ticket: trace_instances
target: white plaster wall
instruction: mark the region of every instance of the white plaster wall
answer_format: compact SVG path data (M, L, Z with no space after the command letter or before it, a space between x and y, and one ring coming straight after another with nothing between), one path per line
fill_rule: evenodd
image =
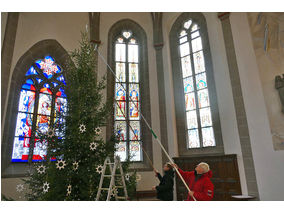
M1 12L1 50L2 48L4 38L6 25L7 21L8 13L6 12Z
M284 151L274 151L273 147L272 138L270 131L269 121L265 104L261 82L258 69L247 17L247 13L232 13L230 17L238 65L245 107L247 115L248 124L251 141L252 151L255 167L256 175L260 198L262 200L284 200L284 186L283 182L284 178L284 169L283 165L284 159Z
M149 75L150 95L152 127L154 131L160 139L160 131L159 110L158 93L157 80L157 76L155 51L153 45L153 29L151 17L149 12L144 13L101 13L100 32L100 37L101 41L100 52L107 61L107 48L108 34L109 30L113 24L122 19L130 19L134 21L140 25L145 31L147 36L148 53ZM154 177L154 173L152 171L148 172L139 172L143 178L138 182L137 186L137 190L151 190L151 186L158 184L157 178ZM161 150L154 138L152 138L153 144L153 159L154 167L161 171L162 165ZM99 76L103 76L107 72L107 68L103 61L100 58L98 63L99 69Z
M223 139L225 154L237 154L238 163L242 192L243 194L247 194L247 188L244 168L240 143L238 132L234 105L231 85L228 68L221 21L217 18L217 13L203 13L206 19L211 52L213 65L214 74L219 110L220 119ZM169 147L169 152L171 156L178 156L177 139L174 96L173 91L174 91L173 84L171 63L169 41L169 35L172 25L181 13L164 13L163 20L163 29L165 45L163 50L165 79L166 91L166 103L168 131Z

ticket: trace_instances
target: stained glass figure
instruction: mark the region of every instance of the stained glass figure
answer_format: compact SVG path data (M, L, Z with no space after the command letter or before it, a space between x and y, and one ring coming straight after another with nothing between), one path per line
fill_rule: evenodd
M116 46L116 61L119 62L125 62L126 54L126 45L124 44L117 43Z
M188 140L189 148L199 148L200 146L200 142L199 138L198 129L194 129L192 130L188 130Z
M215 143L212 118L209 98L204 55L203 50L202 37L199 26L191 20L187 20L184 24L182 29L178 37L179 45L178 45L180 56L181 68L184 91L186 118L188 137L188 148L199 148L209 146L215 146ZM202 136L198 134L202 132Z
M125 63L116 63L116 81L119 82L125 82L126 80L125 67Z
M13 151L12 158L12 162L28 162L29 152L30 142L30 138L19 137L15 137L14 140Z
M117 150L115 154L121 158L121 162L129 158L133 161L142 161L141 148L141 140L140 117L139 110L140 99L139 68L139 43L130 31L123 31L121 34L121 40L116 40L115 49L116 79L114 91L115 96L114 125L114 131L118 134L120 142L117 146Z
M121 162L122 161L126 161L127 157L126 142L118 142L120 143L116 144L116 150L115 155L120 157Z
M46 134L49 128L51 119L61 124L63 124L67 104L66 97L63 86L66 84L65 80L62 74L54 79L53 76L57 73L62 73L61 67L56 64L54 59L50 56L47 56L43 59L38 59L35 63L38 68L37 70L33 65L28 69L25 76L27 76L20 92L17 118L15 132L12 157L11 162L28 162L29 158L29 150L30 146L33 146L33 152L32 161L42 161L46 155L46 143L45 145L36 138L39 132ZM55 94L52 89L60 87L58 92ZM57 133L63 138L62 128ZM37 109L34 107L36 102L38 103ZM36 122L33 124L33 118L36 118ZM55 103L51 102L53 98L55 98ZM60 113L62 117L57 117ZM53 113L54 111L54 116L50 117ZM57 95L59 97L53 97Z
M139 84L129 84L129 96L130 100L135 101L135 102L140 100L139 97Z
M192 51L194 52L198 52L196 51L202 50L202 44L201 37L199 37L197 38L192 40Z
M141 161L141 149L139 141L131 141L130 144L130 159L133 161Z
M181 58L182 68L183 78L185 78L192 75L192 70L191 65L190 56L186 56L186 57Z
M197 119L197 115L195 110L190 111L186 112L187 124L187 128L189 129L198 128Z
M130 63L129 66L129 82L138 83L139 83L138 70L138 64Z
M130 140L140 140L140 122L138 121L130 121L130 125L129 130Z
M185 99L186 111L191 110L197 109L196 108L195 95L192 91L192 93L189 93L185 94Z
M40 60L36 61L36 65L41 69L42 69L44 76L49 79L50 78L56 73L58 73L62 70L61 69L58 65L55 64L54 59L50 56L46 56L44 60Z
M21 90L20 96L19 105L18 111L24 112L33 113L34 109L35 96L35 92L33 91L25 90Z
M138 63L138 45L128 45L128 62L133 62Z
M130 102L129 105L129 118L133 120L139 120L139 106L138 102L132 103L134 102Z
M115 116L116 120L125 120L125 117L124 117L126 114L126 103L123 101L117 101L115 105Z
M193 54L194 64L195 70L195 74L197 74L201 72L204 72L205 70L204 58L203 51L199 51L199 52Z
M207 89L203 89L203 90L198 91L198 98L199 108L201 108L209 106L209 100L208 91Z
M32 127L32 122L33 116L32 114L24 113L18 113L16 125L15 136L30 137L31 137Z
M126 84L124 84L116 83L115 86L116 86L115 91L115 100L121 101L125 101L126 99L126 91L125 93L126 88Z
M50 95L40 93L39 96L38 113L39 114L46 115L50 116L51 114L51 108L52 96Z
M207 87L206 74L204 71L203 73L199 74L196 75L196 82L197 90L199 90Z
M123 141L127 140L126 127L126 121L116 121L115 124L115 130L119 137L119 140Z
M202 128L203 145L203 147L214 146L216 145L214 136L214 132L212 127L207 127L209 128Z
M188 93L194 91L193 81L192 77L187 77L189 78L186 78L183 80L184 82L183 81L184 85L184 93Z
M203 127L212 126L211 113L210 108L208 107L206 108L204 108L200 109L200 115L201 127Z

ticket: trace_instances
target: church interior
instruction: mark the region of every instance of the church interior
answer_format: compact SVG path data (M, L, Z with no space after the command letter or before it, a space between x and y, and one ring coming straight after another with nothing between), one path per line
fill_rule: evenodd
M110 99L114 102L114 110L104 126L95 131L107 142L116 130L119 142L115 153L123 165L130 158L129 174L135 173L135 191L130 200L143 201L157 200L154 186L159 184L159 180L155 177L154 169L161 172L165 163L173 161L181 170L192 171L199 162L207 162L213 175L211 179L214 186L214 201L250 200L255 201L284 201L284 195L284 39L284 13L277 12L104 12L1 12L1 197L16 200L25 200L24 191L27 187L23 180L29 177L27 173L31 165L40 163L47 153L46 147L37 140L37 130L48 131L48 125L57 119L56 114L65 107L68 97L62 88L76 86L68 84L68 68L65 64L71 52L80 47L80 42L83 32L94 47L96 64L96 79L105 79L105 86L102 91L103 102ZM174 179L173 200L185 200L188 192L184 184L177 174ZM90 143L90 149L95 153L96 145ZM80 133L86 131L83 123L80 127ZM102 167L92 168L94 173L101 169ZM45 185L44 190L53 190L49 186ZM60 172L65 165L61 160ZM72 194L70 185L66 192ZM57 90L57 85L63 85Z

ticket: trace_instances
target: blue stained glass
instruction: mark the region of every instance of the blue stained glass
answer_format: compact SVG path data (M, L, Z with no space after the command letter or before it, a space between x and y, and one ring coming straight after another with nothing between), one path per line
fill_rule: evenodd
M32 127L32 122L33 116L32 114L22 113L19 112L17 117L17 121L15 133L16 136L29 137L31 137Z
M28 71L25 76L32 75L38 75L38 74L33 66L32 65Z
M65 79L63 75L61 75L55 79L59 80L57 81L60 81L66 85Z
M184 85L184 93L188 93L194 91L193 82L193 81L192 77L187 77L189 78L185 78L183 81Z
M203 73L196 75L196 85L198 90L202 89L207 87L206 74L204 71Z
M31 90L35 90L34 83L32 79L27 79L25 84L23 84L22 88L25 89Z
M19 105L18 109L19 111L33 113L34 109L35 96L35 92L34 91L22 90L21 89L20 98Z
M58 84L59 83L52 82L52 83L55 88Z
M50 89L50 85L48 84L44 84L42 89L40 91L41 93L52 94L52 93Z
M129 87L129 96L132 101L139 101L139 84L130 84Z
M42 79L38 78L36 78L37 82L40 83L43 81Z
M30 138L19 137L15 137L14 140L13 150L12 159L11 161L14 162L28 162L29 151L30 143L29 144Z
M59 88L59 90L56 94L56 96L67 97L63 88Z
M40 60L36 61L36 65L42 70L45 77L49 79L50 78L56 73L57 73L61 72L61 68L57 65L54 63L54 59L50 56L46 56L44 60Z
M33 154L32 160L33 162L37 162L42 161L46 159L47 149L48 142L46 140L42 140L42 141L38 139L35 139Z

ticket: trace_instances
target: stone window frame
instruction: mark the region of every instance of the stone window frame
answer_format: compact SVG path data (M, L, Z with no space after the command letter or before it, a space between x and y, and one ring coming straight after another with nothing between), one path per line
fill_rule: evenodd
M18 111L18 107L21 88L23 83L25 79L25 75L29 68L34 64L36 60L41 59L48 55L52 56L57 64L64 70L63 75L67 82L67 69L67 64L71 59L67 51L63 48L59 42L53 39L47 39L38 42L35 44L21 56L16 65L13 71L11 82L10 84L8 102L4 129L2 139L1 152L2 156L1 163L1 167L2 177L24 177L29 175L28 173L33 162L23 163L25 162L11 162L11 159L13 150L14 136Z
M197 155L213 155L224 154L224 149L221 129L218 105L212 60L209 41L207 29L207 25L205 17L202 13L188 12L179 15L172 26L169 35L172 70L173 83L174 87L174 95L177 133L179 156ZM187 143L186 135L187 131L186 124L185 103L183 89L182 75L179 52L178 53L179 43L179 33L182 28L184 23L189 20L190 19L195 23L199 25L200 29L200 33L202 40L206 71L208 86L209 95L211 110L216 146L212 147L208 147L194 148L189 149Z
M134 21L130 19L122 19L113 24L110 29L108 33L108 48L107 59L108 63L113 70L115 70L115 48L116 38L121 35L122 31L131 31L134 36L139 42L139 73L141 101L140 109L142 114L151 126L151 112L150 97L149 76L148 55L147 40L147 36L145 31L139 24ZM151 132L148 129L144 121L141 118L141 139L143 148L147 153L152 162L153 161L152 138ZM143 160L140 162L134 162L131 164L131 168L140 171L151 171L152 167L144 153L142 151ZM107 97L108 99L112 98L114 102L114 95L115 79L110 70L108 70L107 75ZM106 127L106 137L108 141L113 133L114 129L114 119L110 119ZM112 113L114 116L114 111Z

